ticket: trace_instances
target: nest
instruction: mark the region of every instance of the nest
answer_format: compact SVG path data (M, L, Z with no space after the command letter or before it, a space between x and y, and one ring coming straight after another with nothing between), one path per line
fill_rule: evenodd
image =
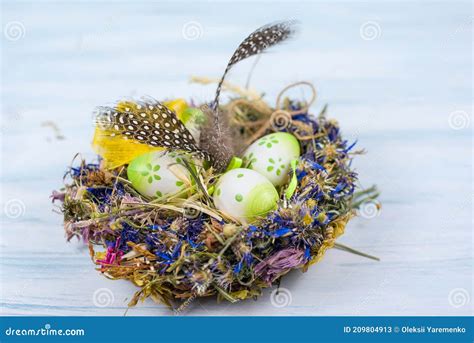
M294 171L297 183L289 194L287 185L279 189L280 197L277 209L250 224L243 224L231 219L216 209L208 192L219 176L213 169L200 168L194 173L197 181L190 197L174 196L164 199L151 199L138 194L127 179L126 166L106 170L101 162L93 163L81 162L67 170L64 189L53 194L53 200L59 200L64 218L64 226L68 240L78 237L88 243L92 260L100 273L111 279L127 279L139 288L128 305L132 306L148 297L181 312L194 298L215 296L220 300L234 302L259 296L263 289L279 283L282 277L293 269L307 270L309 266L321 260L326 250L334 246L336 238L343 234L347 224L364 198L373 196L373 191L356 191L357 175L351 168L351 159L362 151L354 151L354 145L342 138L337 121L326 118L326 107L317 117L307 112L316 95L310 84L302 83L312 88L314 97L308 102L297 101L279 96L274 107L248 92L237 90L235 98L220 107L229 117L230 127L243 143L238 149L271 132L282 131L291 133L299 140L302 152Z

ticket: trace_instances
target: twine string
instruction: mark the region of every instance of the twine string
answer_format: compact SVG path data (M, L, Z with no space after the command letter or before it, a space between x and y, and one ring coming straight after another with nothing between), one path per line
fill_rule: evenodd
M227 110L230 115L231 122L245 128L245 129L252 133L245 140L245 144L248 145L260 137L269 129L277 132L295 125L296 129L295 135L300 139L303 140L313 139L313 136L300 135L298 132L305 131L304 123L293 123L292 118L297 115L307 113L311 105L316 101L317 93L313 84L307 81L299 81L289 85L280 91L277 97L275 110L271 108L262 100L240 98L230 102L227 106ZM310 88L312 94L310 99L301 109L293 111L286 110L282 108L282 100L285 93L289 90L299 86L306 86ZM250 121L246 118L242 118L245 114L243 108L259 114L260 118L256 120Z

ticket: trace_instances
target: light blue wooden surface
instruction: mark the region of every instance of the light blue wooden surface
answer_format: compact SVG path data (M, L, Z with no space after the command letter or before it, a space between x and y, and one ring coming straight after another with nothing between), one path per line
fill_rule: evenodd
M134 287L125 281L108 281L95 271L82 244L65 242L60 216L54 213L48 196L53 189L58 189L66 166L77 152L91 159L92 109L125 96L192 97L198 101L211 100L213 88L188 84L189 75L219 76L236 44L250 31L262 24L283 18L298 18L301 22L299 38L263 56L252 77L252 87L267 93L270 101L285 85L305 79L317 85L319 96L314 112L329 102L329 114L340 122L347 139L356 139L369 153L354 161L363 186L379 184L383 206L381 213L372 219L355 218L340 242L380 257L379 263L334 250L304 275L297 272L284 279L281 286L291 291L291 302L276 308L269 289L261 299L232 305L196 300L191 306L190 315L468 315L472 313L472 77L472 8L470 2L284 2L132 2L100 3L84 2L2 2L2 166L1 170L2 222L0 241L1 291L1 315L123 315ZM128 311L128 315L165 315L171 313L149 301ZM229 80L244 85L252 60L233 69ZM51 127L43 126L45 121L54 121L66 139L57 140ZM196 40L192 30L183 35L183 28L198 28ZM293 95L309 95L298 90Z

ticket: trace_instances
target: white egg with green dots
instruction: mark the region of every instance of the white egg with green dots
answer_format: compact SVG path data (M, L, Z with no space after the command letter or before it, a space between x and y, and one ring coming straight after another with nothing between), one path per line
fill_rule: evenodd
M229 171L220 177L215 187L213 198L215 206L221 211L245 223L251 222L257 218L265 215L272 210L276 209L279 196L277 191L273 185L268 179L257 172L249 169L237 168Z
M133 186L140 194L151 197L162 197L174 194L183 190L186 186L184 180L189 180L189 173L187 169L180 164L180 156L174 153L167 153L160 151L155 151L141 155L134 159L129 165L127 169L127 175Z
M271 181L273 185L280 186L284 184L288 181L291 161L300 157L300 146L296 137L289 133L283 132L278 132L264 136L253 143L249 146L243 155L244 167L257 171Z

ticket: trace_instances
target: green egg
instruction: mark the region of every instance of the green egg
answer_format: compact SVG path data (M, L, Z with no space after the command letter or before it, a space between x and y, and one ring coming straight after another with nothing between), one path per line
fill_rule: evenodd
M253 143L248 147L243 156L244 166L256 171L266 177L273 185L278 186L285 184L289 178L290 164L292 160L297 159L300 155L300 146L296 137L291 134L284 132L278 132L264 136Z
M186 168L178 163L180 157L173 153L168 153L157 151L141 155L134 159L129 165L127 169L127 175L133 186L140 194L151 197L161 197L173 194L179 192L185 187L185 183L181 177L189 178L189 173Z
M220 177L215 190L213 199L217 208L223 212L245 223L251 222L257 218L267 215L271 211L276 209L279 196L277 191L271 182L259 173L249 169L238 168L229 171Z

